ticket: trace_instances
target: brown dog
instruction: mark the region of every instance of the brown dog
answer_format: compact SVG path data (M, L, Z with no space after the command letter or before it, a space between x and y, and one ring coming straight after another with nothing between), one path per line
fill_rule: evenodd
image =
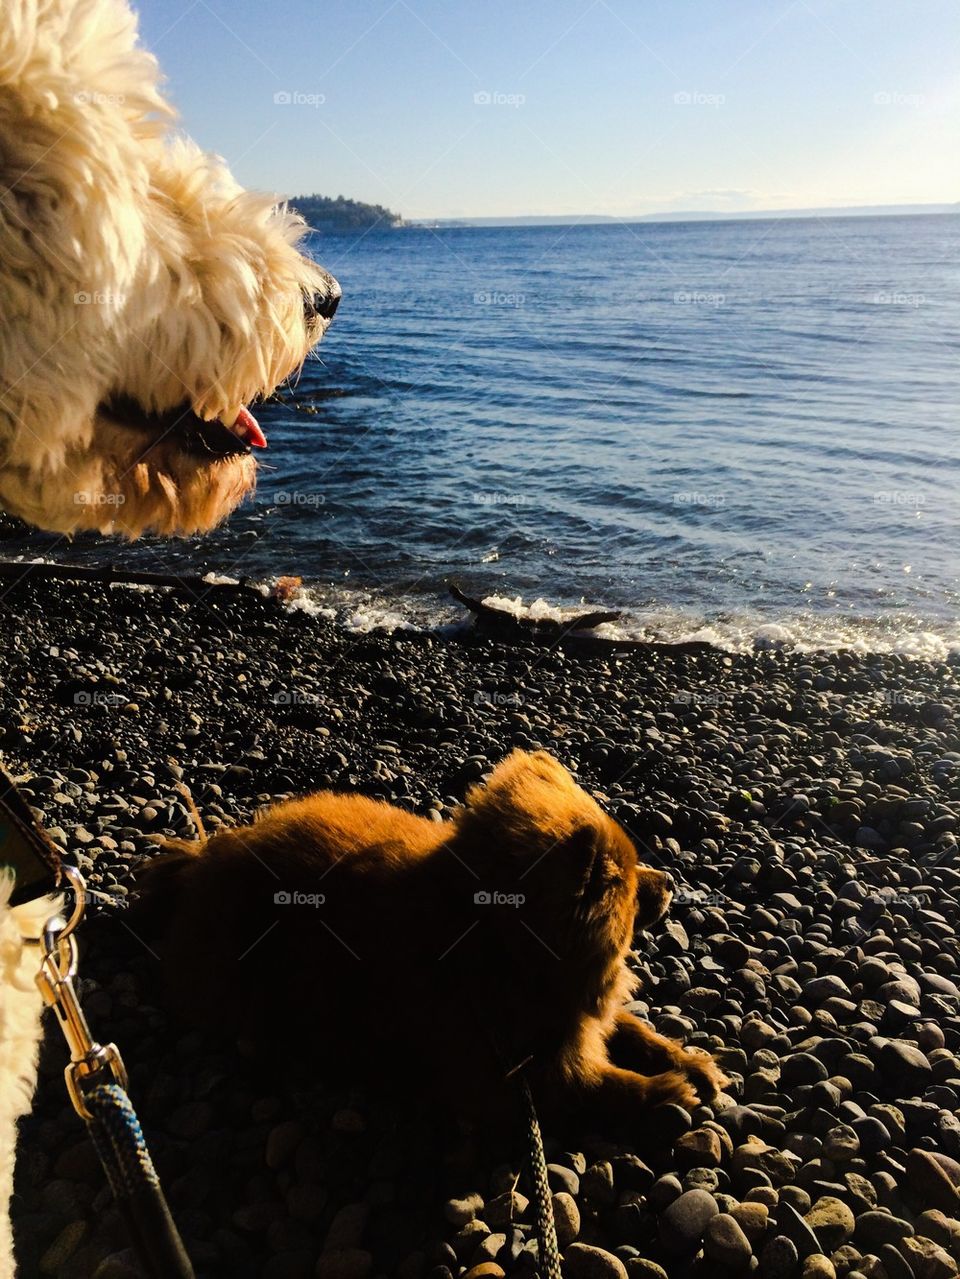
M641 866L629 838L548 754L513 752L484 785L472 788L457 819L439 824L365 797L322 792L272 808L251 827L228 830L153 861L144 874L147 913L165 916L164 960L170 995L191 1021L318 1048L321 1066L405 1080L475 1117L488 1116L505 1103L505 1072L528 1059L527 1073L544 1112L638 1136L652 1106L667 1102L692 1107L726 1082L712 1059L664 1038L622 1008L635 980L624 963L636 924L653 925L670 905L669 879L661 872Z

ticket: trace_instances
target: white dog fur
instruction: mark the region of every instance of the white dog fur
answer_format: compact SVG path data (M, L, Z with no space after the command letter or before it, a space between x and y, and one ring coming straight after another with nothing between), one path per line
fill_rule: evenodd
M226 428L253 439L244 405L271 392L296 369L328 324L341 292L335 280L298 250L303 221L270 198L241 190L222 161L173 133L154 58L137 44L136 19L123 0L5 0L0 28L0 507L42 528L62 533L91 528L102 532L184 534L207 530L222 520L255 485L254 458Z
M0 1279L9 1279L15 1272L8 1204L12 1193L18 1118L30 1108L36 1078L42 999L35 981L39 965L39 947L24 944L24 938L38 938L43 925L59 909L60 898L44 897L14 908L8 906L13 880L7 875L0 877Z

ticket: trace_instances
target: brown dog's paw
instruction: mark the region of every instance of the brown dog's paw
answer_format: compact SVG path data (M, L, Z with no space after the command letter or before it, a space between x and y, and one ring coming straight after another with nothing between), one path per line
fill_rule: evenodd
M693 1049L683 1049L681 1070L696 1089L701 1101L709 1102L731 1082L713 1056L705 1052Z
M645 1105L653 1107L669 1104L673 1104L692 1110L698 1105L699 1100L694 1086L684 1073L672 1070L643 1078L643 1100Z

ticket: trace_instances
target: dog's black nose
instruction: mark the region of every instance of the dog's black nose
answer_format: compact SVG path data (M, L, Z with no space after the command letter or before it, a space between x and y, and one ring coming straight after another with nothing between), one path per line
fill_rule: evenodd
M341 299L342 294L341 285L331 276L326 288L311 295L305 295L304 306L308 319L318 316L327 320L332 320Z

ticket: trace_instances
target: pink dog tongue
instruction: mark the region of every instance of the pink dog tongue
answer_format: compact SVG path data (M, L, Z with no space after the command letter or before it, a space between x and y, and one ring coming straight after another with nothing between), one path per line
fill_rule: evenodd
M250 447L263 448L267 447L267 441L257 421L245 406L239 412L234 424L228 429Z

